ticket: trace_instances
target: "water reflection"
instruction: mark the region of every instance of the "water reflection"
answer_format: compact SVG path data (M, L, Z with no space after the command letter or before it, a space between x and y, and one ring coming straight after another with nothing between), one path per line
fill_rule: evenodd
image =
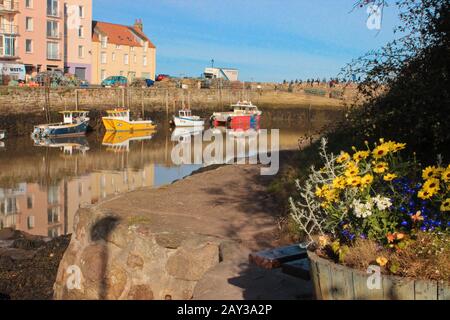
M18 138L6 140L0 150L0 228L11 227L34 234L52 237L72 233L75 214L80 207L95 204L113 196L144 187L161 186L182 178L203 166L201 163L177 166L171 161L171 152L174 147L201 135L203 128L186 128L170 131L168 127L162 125L157 132L145 131L133 133L106 133L94 132L87 137L67 138L54 138L34 141L28 138ZM311 127L306 123L296 123L290 126L285 126L285 122L277 123L271 120L270 127L280 128L280 149L298 148L298 139ZM251 140L246 129L241 128L231 132L233 139L241 139L245 132L245 138ZM248 128L253 131L255 139L258 135L258 129Z
M89 144L85 136L80 137L71 137L49 138L33 138L34 145L38 147L44 147L57 148L63 151L63 153L67 155L71 155L75 152L80 152L84 154L85 152L89 151Z

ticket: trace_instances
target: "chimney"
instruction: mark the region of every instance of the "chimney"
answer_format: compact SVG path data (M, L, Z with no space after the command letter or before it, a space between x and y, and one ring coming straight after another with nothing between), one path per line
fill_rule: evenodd
M138 29L143 32L143 24L142 19L136 19L135 22L134 26L137 30Z

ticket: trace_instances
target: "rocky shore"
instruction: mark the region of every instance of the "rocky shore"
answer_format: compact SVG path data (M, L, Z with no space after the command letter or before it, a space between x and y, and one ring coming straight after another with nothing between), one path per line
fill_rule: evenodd
M55 281L59 264L70 241L70 236L63 236L52 240L47 238L34 236L22 232L9 229L4 229L0 231L0 300L47 300L53 298L53 285Z

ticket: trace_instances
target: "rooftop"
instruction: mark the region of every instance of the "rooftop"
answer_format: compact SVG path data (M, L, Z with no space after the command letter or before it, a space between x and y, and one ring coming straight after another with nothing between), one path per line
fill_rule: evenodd
M137 38L140 38L145 41L149 42L149 48L155 48L154 44L150 40L140 29L135 26L127 26L123 25L97 21L93 21L93 30L97 30L100 34L108 36L108 42L113 44L137 47L142 47L141 43L139 42ZM93 32L92 41L96 42L100 42L99 35L95 32Z

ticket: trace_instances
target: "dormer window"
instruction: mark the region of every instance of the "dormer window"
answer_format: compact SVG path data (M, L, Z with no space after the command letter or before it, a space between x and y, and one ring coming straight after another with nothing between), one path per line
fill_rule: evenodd
M108 40L107 36L103 36L102 34L101 39L101 44L102 48L107 48Z

